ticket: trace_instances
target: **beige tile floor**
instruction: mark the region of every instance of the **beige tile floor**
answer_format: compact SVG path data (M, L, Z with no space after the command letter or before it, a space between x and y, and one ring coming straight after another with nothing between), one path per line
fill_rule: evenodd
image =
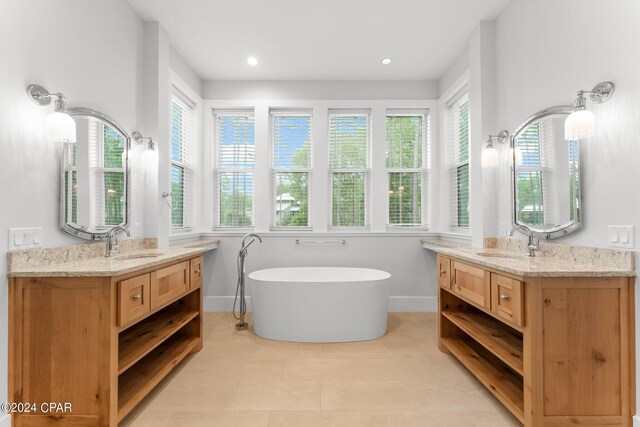
M254 335L252 331L234 331L234 321L230 313L206 313L204 350L190 356L127 418L120 424L129 427L191 427L208 426L251 427L273 427L444 426L520 426L518 422L455 360L437 349L436 315L431 313L389 313L388 334L378 340L353 343L325 344L292 343L264 340Z

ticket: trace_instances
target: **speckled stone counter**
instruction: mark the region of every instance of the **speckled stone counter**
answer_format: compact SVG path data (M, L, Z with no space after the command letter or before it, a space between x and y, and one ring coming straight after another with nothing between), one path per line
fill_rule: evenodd
M104 257L105 243L103 242L19 251L8 252L8 277L91 277L116 276L200 254L217 247L218 241L213 239L192 241L160 249L157 249L157 241L153 239L130 239L121 241L120 247L111 258Z
M538 277L622 277L635 276L635 255L633 251L558 244L554 243L540 242L540 248L536 257L529 257L526 253L527 241L521 239L501 237L490 237L485 239L483 249L449 241L425 239L421 241L423 247L443 255L521 276Z

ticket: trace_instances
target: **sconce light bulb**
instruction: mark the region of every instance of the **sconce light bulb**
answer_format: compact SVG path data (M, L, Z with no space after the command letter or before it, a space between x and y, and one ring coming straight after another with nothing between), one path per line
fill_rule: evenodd
M53 141L67 142L76 143L76 125L74 119L65 112L55 111L47 115L46 124L46 136L48 140Z
M585 139L593 136L595 132L595 116L591 111L584 109L579 110L575 110L565 119L565 140L576 140Z
M153 149L148 149L144 151L142 158L143 167L147 172L151 172L157 170L158 164L158 156L157 152Z
M498 154L497 150L493 146L488 144L486 148L483 150L482 154L481 163L483 168L491 168L497 166L498 162Z

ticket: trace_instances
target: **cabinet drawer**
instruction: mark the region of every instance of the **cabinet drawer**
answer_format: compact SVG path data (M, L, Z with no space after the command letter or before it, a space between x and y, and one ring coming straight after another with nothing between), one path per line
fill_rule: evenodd
M161 269L151 273L151 310L168 303L188 290L189 286L190 271L189 266L189 261L186 261Z
M151 310L150 293L150 274L144 274L119 282L118 287L118 293L119 297L118 306L118 325L121 326L129 323L143 316Z
M440 256L438 256L437 259L438 283L439 286L447 289L451 289L451 260Z
M201 287L203 283L203 276L202 278L203 270L202 268L203 264L203 257L201 256L190 260L190 289L193 289Z
M476 267L456 261L451 261L451 268L453 276L453 283L452 290L469 301L489 311L491 302L490 297L490 273Z
M491 272L491 297L492 301L491 308L493 313L497 316L507 321L519 326L523 326L523 282Z

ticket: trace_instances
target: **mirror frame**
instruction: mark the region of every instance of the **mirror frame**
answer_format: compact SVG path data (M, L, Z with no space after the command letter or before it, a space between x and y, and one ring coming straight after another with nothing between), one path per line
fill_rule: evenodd
M546 229L533 227L518 221L517 206L516 160L515 145L517 136L531 124L543 118L553 115L564 115L568 116L573 110L572 106L562 105L547 108L539 111L526 119L510 136L510 145L512 154L511 163L512 185L512 221L514 226L523 225L529 228L535 237L549 240L567 235L580 229L582 225L581 204L582 185L581 178L581 168L578 169L577 180L577 188L581 191L574 191L575 198L574 203L574 218L566 223ZM581 159L580 152L580 142L577 140L578 148L578 158Z
M111 118L103 113L87 108L78 107L67 109L67 113L73 118L78 116L91 117L99 119L103 121L115 129L125 137L125 150L126 154L125 161L125 189L126 193L125 198L124 221L121 227L127 227L130 217L130 170L131 168L129 155L131 146L131 139L128 133ZM65 221L64 190L65 183L63 174L61 172L60 203L60 228L65 232L81 239L94 241L106 239L107 231L98 233L89 231L84 228L74 226ZM61 167L63 168L64 156L61 156Z

